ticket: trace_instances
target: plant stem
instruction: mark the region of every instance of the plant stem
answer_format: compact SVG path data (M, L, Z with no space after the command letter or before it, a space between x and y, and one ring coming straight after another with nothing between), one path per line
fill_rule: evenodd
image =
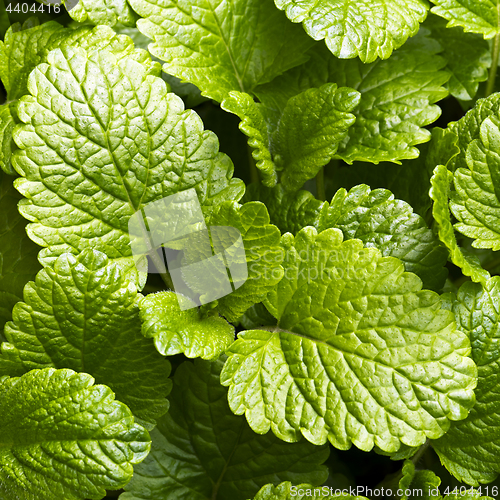
M250 173L251 182L254 183L258 184L260 181L258 170L256 166L255 159L253 158L251 146L247 145L247 150L249 163Z
M316 177L317 198L322 201L326 200L325 186L324 177L324 167L321 167Z
M489 78L487 84L485 97L487 97L493 93L495 88L495 83L498 65L500 52L500 34L497 34L495 37L493 46L492 63L489 74Z

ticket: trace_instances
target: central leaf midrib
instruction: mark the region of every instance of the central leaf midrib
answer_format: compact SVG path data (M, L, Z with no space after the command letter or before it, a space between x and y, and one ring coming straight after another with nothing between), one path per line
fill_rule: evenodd
M362 355L360 353L356 353L344 350L337 346L334 346L323 340L313 338L299 333L284 329L278 326L273 326L269 327L259 327L258 329L278 334L283 333L298 337L315 343L320 344L337 351L343 355L344 357L349 356L357 357L380 366L387 368L396 372L408 380L413 384L416 383L410 379L403 373L399 372L399 368L406 365L395 367ZM431 363L436 361L431 359L432 360L418 360L419 363Z

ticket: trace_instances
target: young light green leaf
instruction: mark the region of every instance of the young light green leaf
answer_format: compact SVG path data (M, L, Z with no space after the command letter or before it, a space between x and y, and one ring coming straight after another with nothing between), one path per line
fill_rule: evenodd
M0 384L0 493L2 499L54 500L63 498L67 500L100 499L104 497L107 489L120 489L132 478L133 465L143 461L151 446L148 432L136 424L129 409L122 403L114 400L114 395L108 387L94 384L93 378L87 374L78 374L70 370L45 369L32 371L19 378L2 378Z
M315 177L320 168L328 164L338 150L340 143L346 139L349 129L356 120L355 116L351 113L358 105L360 101L360 93L348 87L338 88L336 84L328 83L317 89L309 89L291 98L287 103L284 109L273 138L276 162L279 170L283 170L281 181L286 190L297 191L307 180Z
M448 20L448 27L461 26L466 32L479 33L487 39L491 38L500 33L500 24L498 14L499 5L498 0L482 0L479 2L476 0L431 0L435 5L431 11L436 14Z
M13 187L11 178L0 171L0 298L0 332L3 332L3 328L6 322L12 319L11 313L14 305L23 298L23 288L26 283L34 278L41 265L37 261L38 248L27 236L25 230L26 222L17 210L17 203L21 197Z
M456 191L450 194L450 209L459 222L454 226L458 231L467 236L473 238L472 246L476 248L490 248L494 250L500 249L500 157L499 153L500 145L500 131L498 125L488 118L480 125L480 137L469 144L466 154L466 160L468 168L457 168L454 173L454 183Z
M243 332L227 351L229 356L221 376L222 385L230 386L229 405L236 414L245 414L254 432L265 433L270 429L281 439L292 442L303 435L311 442L321 444L328 440L337 448L348 449L352 443L364 450L370 450L375 445L384 451L396 452L402 444L419 447L428 438L438 438L448 430L451 420L463 420L474 403L473 389L476 385L477 369L469 357L470 343L466 335L456 330L452 312L442 309L439 296L435 292L421 290L421 280L414 274L404 272L403 263L392 257L383 257L375 248L364 248L360 240L343 241L339 229L329 229L319 234L312 228L305 228L294 238L289 234L282 236L285 276L265 300L266 307L278 320L279 327Z
M415 146L429 140L430 132L423 127L435 121L441 114L440 108L432 104L447 96L447 91L443 86L450 77L449 73L442 70L447 62L437 54L441 51L439 44L425 36L427 32L423 30L421 34L408 42L387 60L364 65L360 60L340 60L332 56L324 47L316 46L307 53L312 57L307 63L286 73L269 84L255 89L259 99L270 109L282 110L291 97L312 87L320 87L328 82L335 82L340 87L350 87L361 93L360 104L353 112L357 120L349 129L347 138L342 142L335 157L343 160L350 164L355 161L368 161L374 163L416 158L419 152Z
M479 83L488 80L488 69L491 65L491 56L488 43L479 35L466 33L460 28L446 28L446 21L431 14L423 25L431 29L433 38L439 42L443 49L441 56L447 60L446 70L451 73L451 77L445 86L455 98L463 100L472 100L476 95Z
M279 227L282 233L289 232L295 234L301 229L306 226L323 227L324 222L329 206L328 202L318 200L308 191L303 190L291 193L285 191L281 183L271 189L258 185L252 184L247 187L244 200L248 201L252 200L264 202L269 213L271 223Z
M413 213L412 207L403 201L394 199L394 195L390 191L383 189L370 190L365 184L353 188L348 192L344 189L340 189L333 198L323 225L316 228L321 231L331 227L341 229L346 240L356 238L361 240L365 246L378 248L384 256L396 257L404 263L406 271L413 272L422 279L424 288L441 291L448 273L445 267L448 255L446 248L437 238L419 215Z
M38 273L35 283L28 283L24 289L24 302L19 302L14 308L12 321L5 326L5 335L8 341L1 345L0 374L20 375L36 368L67 368L92 375L98 383L106 384L114 391L118 399L128 405L140 423L149 429L154 427L156 419L167 411L168 403L165 398L170 390L171 382L168 378L170 366L141 334L138 303L140 299L135 286L124 278L116 264L109 264L106 255L88 248L76 257L67 253L56 260L53 268L47 267Z
M209 219L209 226L227 226L237 229L240 233L246 257L246 262L238 262L246 268L248 275L244 283L229 294L218 299L218 310L228 321L236 322L244 313L252 305L263 301L267 294L281 279L283 275L283 269L281 265L283 256L280 245L280 232L277 227L269 223L269 215L265 206L258 202L252 202L239 205L234 202L224 202L216 207ZM197 270L191 271L187 265L182 272L185 283L193 290L203 295L207 277L200 277ZM202 256L203 249L201 245L191 245L187 250L189 262L197 261L210 256ZM225 268L221 277L216 273L214 277L213 287L227 279L227 272Z
M165 62L164 68L165 72L196 85L205 95L220 102L233 90L250 93L257 85L268 82L285 71L306 61L305 52L313 43L300 27L288 22L283 14L276 9L271 2L258 0L233 0L212 2L208 0L187 0L181 4L173 0L130 0L132 7L143 18L136 23L140 31L153 40L150 49L152 54Z
M20 205L21 214L34 223L28 225L28 234L37 243L46 247L40 254L45 264L63 252L77 253L90 246L107 254L109 258L128 268L133 266L129 242L128 223L131 215L149 203L190 188L196 188L200 204L205 208L223 199L240 199L243 188L241 181L232 178L233 166L228 157L218 152L218 141L213 133L203 130L201 119L192 110L185 110L181 99L169 92L163 80L149 74L150 68L128 57L118 59L112 52L105 50L88 52L80 48L62 48L50 52L47 64L40 64L31 75L29 84L32 95L22 98L18 107L19 117L25 124L15 129L14 138L20 148L13 157L14 165L24 178L16 180L16 187L26 198Z
M324 39L327 46L334 55L340 58L352 58L359 57L363 63L369 63L374 61L379 57L385 60L392 54L393 50L403 45L408 38L415 35L418 31L420 22L424 20L427 14L428 4L422 0L382 0L375 2L368 0L321 0L317 1L307 0L300 2L296 0L275 0L277 7L285 11L288 18L295 23L302 23L307 33L315 40L320 40Z
M118 24L125 26L135 26L138 16L131 7L127 0L78 0L75 5L67 10L72 19L80 23L90 23L96 25L103 25L114 26Z
M401 495L400 500L410 500L414 498L413 492L419 492L418 495L422 500L441 500L442 498L439 491L441 480L431 470L416 470L415 465L411 460L405 460L402 470L403 477L399 480L399 487L403 494Z
M32 369L49 367L70 369L91 374L98 383L104 383L114 391L118 399L127 405L144 426L152 429L156 419L167 411L168 403L165 398L170 390L171 382L168 378L171 365L159 355L150 341L142 337L138 303L141 299L134 284L125 279L116 264L109 263L107 257L98 251L87 249L77 256L65 253L56 260L53 267L47 267L38 273L35 283L29 283L24 290L24 302L17 303L13 312L13 322L6 324L5 333L8 342L1 345L0 373L20 375Z
M256 163L256 167L260 170L262 177L262 182L265 186L272 187L277 183L277 167L273 161L270 150L271 146L268 128L265 117L265 110L261 104L256 103L252 97L248 94L243 92L231 91L221 104L223 109L236 115L241 119L239 126L240 130L248 137L248 144L253 149L252 156Z
M450 252L449 256L451 261L460 268L466 276L470 276L473 281L478 282L482 282L486 280L490 277L488 271L482 268L478 258L474 255L467 253L457 244L448 204L450 184L453 180L453 174L443 165L438 165L435 169L431 181L430 197L434 201L432 211L437 225L439 238L443 242Z
M328 83L319 88L309 89L290 98L279 113L253 101L250 95L239 92L233 92L221 103L224 109L238 115L241 119L240 128L249 138L249 145L254 148L253 156L257 162L256 166L263 172L263 184L270 187L275 186L277 178L276 171L283 171L281 182L287 190L296 191L309 179L315 177L321 167L327 164L337 151L340 143L346 138L348 129L356 121L352 111L359 103L359 93L350 88L337 88L336 84Z
M316 499L339 500L368 500L366 497L354 496L347 494L331 494L331 488L327 486L323 487L315 487L309 484L293 485L289 482L284 482L276 486L269 484L261 488L253 500L305 500L312 497Z
M234 327L228 323L216 313L203 318L201 312L189 298L172 292L162 292L155 294L150 294L140 302L140 315L142 323L142 332L145 337L154 338L156 348L163 355L168 356L181 353L190 358L199 357L207 360L218 358L234 340ZM184 307L183 311L180 307L181 302Z
M470 337L472 346L472 357L477 364L479 377L476 392L477 401L466 420L452 424L448 433L442 438L432 443L442 462L449 471L458 479L474 486L493 481L500 472L500 459L498 455L498 441L500 437L500 374L498 368L500 357L500 277L496 276L482 284L464 283L458 293L453 309L459 328Z
M327 446L317 447L305 442L291 444L284 443L271 434L264 436L257 435L249 427L243 418L235 416L228 407L226 389L221 386L219 378L222 361L207 362L198 359L193 363L185 362L176 370L174 387L171 396L171 409L161 420L151 435L153 440L151 453L143 463L135 468L133 480L126 487L121 500L245 500L254 496L260 487L270 482L293 481L299 483L305 481L320 485L328 475L326 468L321 465L329 455Z

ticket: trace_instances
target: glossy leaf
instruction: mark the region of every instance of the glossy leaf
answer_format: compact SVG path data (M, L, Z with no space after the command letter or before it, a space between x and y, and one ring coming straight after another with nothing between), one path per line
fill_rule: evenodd
M364 65L360 60L340 60L334 57L324 48L317 46L309 51L310 59L307 63L286 73L269 84L255 90L259 98L269 109L282 110L289 98L310 88L319 87L328 82L334 82L340 87L349 87L361 93L360 105L353 110L356 120L335 156L349 163L356 161L380 162L416 158L419 152L415 146L430 140L430 132L423 127L435 121L442 113L434 103L444 98L448 94L443 86L451 76L443 70L447 62L437 54L442 50L438 43L426 36L425 30L420 35L409 41L387 60Z
M433 177L431 179L431 186L430 195L434 203L433 204L432 212L437 225L439 238L445 244L449 251L449 257L452 262L459 267L466 276L470 276L473 281L480 282L487 280L490 276L487 270L483 269L477 257L471 254L465 253L463 249L458 246L452 223L448 202L450 187L453 177L452 173L448 171L444 165L439 165L435 168Z
M500 144L500 128L488 117L480 126L480 138L471 142L467 148L466 157L468 168L457 168L454 174L454 183L456 191L450 194L450 209L459 222L454 226L458 231L467 236L473 238L472 246L478 248L490 248L494 250L500 249L500 156L499 152Z
M445 266L448 254L444 247L419 215L413 213L412 208L404 201L396 200L390 191L382 189L372 190L364 184L353 188L348 192L341 188L334 197L323 224L318 227L320 231L332 226L341 229L346 240L356 238L361 240L365 246L379 249L384 256L396 257L404 263L406 271L413 272L422 279L424 288L440 291L448 274Z
M421 0L383 0L376 2L368 0L348 0L344 1L336 0L307 0L300 2L296 0L275 0L276 6L286 12L288 18L294 22L302 22L307 33L315 40L320 40L324 39L327 46L334 55L341 58L350 58L359 57L362 62L367 63L373 62L378 57L385 59L389 57L394 49L403 45L408 38L416 34L419 28L419 23L425 19L428 7L427 3Z
M404 272L403 263L392 257L383 257L377 249L365 248L359 240L342 241L341 231L332 228L317 234L313 228L304 228L294 239L290 234L282 237L285 277L266 298L266 307L278 320L278 326L240 333L237 340L227 351L229 356L221 376L222 384L228 386L230 407L237 414L245 414L254 432L265 433L270 429L283 440L294 441L302 435L317 445L329 441L338 449L348 449L352 443L364 450L370 450L375 445L385 451L396 452L402 444L419 447L428 438L438 438L448 430L451 420L463 420L474 403L473 389L476 385L477 369L468 355L470 350L469 338L456 329L452 313L441 308L441 302L437 293L421 290L421 281L416 275Z
M205 359L217 359L234 340L234 328L217 314L203 317L201 311L186 297L178 295L173 292L161 292L157 294L151 294L144 298L140 303L142 327L142 332L145 337L154 338L155 346L160 353L166 356L182 353L189 358L198 357ZM186 310L180 310L180 302L185 306Z
M498 0L482 0L479 2L475 0L430 0L436 5L432 8L432 12L448 20L448 27L461 26L466 32L479 33L487 39L491 38L500 33L500 24L498 16Z
M19 378L2 378L0 384L0 494L4 499L51 500L63 498L67 500L102 499L106 493L105 489L120 489L132 478L133 465L143 461L150 448L149 434L135 423L129 409L123 404L114 400L114 396L110 389L101 385L93 385L94 379L88 374L77 374L70 370L33 370Z
M1 345L0 373L20 375L33 369L49 367L70 369L91 374L98 383L106 384L114 391L118 399L127 405L144 426L150 429L154 427L155 419L164 414L169 406L165 398L170 390L171 382L168 378L171 366L156 351L151 342L142 336L138 303L141 298L134 284L125 279L116 264L110 264L106 256L94 250L86 250L77 256L66 254L59 257L52 266L39 272L34 283L29 283L24 290L24 302L17 303L13 312L13 321L6 325L5 334L8 341Z
M488 69L491 65L491 56L488 43L480 35L467 33L460 28L446 28L446 21L431 14L424 25L432 30L432 37L439 42L443 49L441 56L447 60L446 70L451 73L451 77L445 86L456 99L468 101L475 97L480 83L488 79Z
M130 0L133 8L143 18L137 22L139 30L154 41L149 48L152 54L165 62L164 67L165 72L196 85L204 95L221 102L233 90L250 93L257 85L268 82L285 71L306 61L305 51L313 44L300 27L288 22L283 14L278 11L271 2L258 0L186 0L180 4L173 0Z
M479 376L476 397L477 401L466 420L452 424L448 433L442 438L432 443L445 467L458 479L470 485L477 486L481 483L488 483L494 480L500 472L500 460L498 456L498 441L500 434L500 376L499 372L500 352L500 305L499 301L500 277L495 276L483 284L466 283L460 288L456 301L452 304L459 328L470 337L472 346L472 357L478 366Z
M21 213L33 223L28 226L28 234L37 243L47 248L40 254L46 264L63 252L78 252L89 247L102 251L125 268L133 267L129 242L128 223L131 215L149 203L190 188L195 188L202 206L206 207L223 199L239 198L242 193L241 181L231 179L233 167L228 157L218 152L218 141L214 134L204 130L200 119L192 110L185 110L181 99L169 92L163 80L149 74L150 68L128 57L118 59L112 52L105 50L90 52L80 49L63 48L50 52L47 64L39 65L31 75L29 85L32 95L22 98L18 107L19 117L25 124L16 129L15 139L20 149L12 158L17 169L25 177L16 181L16 187L27 199L20 204Z

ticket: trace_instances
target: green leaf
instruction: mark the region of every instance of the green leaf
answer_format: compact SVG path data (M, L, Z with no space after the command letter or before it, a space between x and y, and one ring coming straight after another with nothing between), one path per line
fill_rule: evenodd
M329 205L328 202L318 200L308 191L303 190L291 193L285 191L281 183L271 189L255 184L251 184L247 188L244 200L254 200L264 202L269 213L271 223L279 227L282 233L289 232L294 234L307 225L317 227L325 223L323 221L326 216Z
M434 201L432 212L437 225L439 238L449 250L449 257L452 262L459 267L466 276L470 276L473 281L478 282L482 282L486 280L490 277L488 271L482 268L477 256L467 253L457 244L448 204L448 200L450 188L450 184L453 180L453 174L443 165L439 165L435 168L431 183L430 197Z
M278 320L279 327L243 332L227 351L229 356L221 376L222 385L230 386L229 401L231 409L237 414L245 414L254 432L265 433L270 429L281 439L292 442L303 435L311 442L322 445L327 439L337 448L348 449L352 443L366 452L375 445L385 451L396 452L402 444L419 447L427 438L439 438L449 429L449 420L463 420L474 403L473 389L476 384L477 368L467 356L470 352L469 338L456 329L452 312L441 309L440 297L434 292L421 290L421 281L416 275L404 272L403 263L392 257L383 257L375 248L364 248L360 240L342 241L342 233L336 229L329 229L319 234L312 228L305 228L294 238L289 234L282 236L284 278L266 298L266 307Z
M375 3L368 0L305 0L301 2L294 0L275 0L277 7L285 11L288 18L295 23L302 23L307 33L315 40L320 40L324 39L327 46L334 55L340 58L352 58L359 57L363 63L369 63L374 61L379 57L386 60L394 50L404 44L408 38L415 35L418 31L420 22L424 20L427 14L428 4L422 0L381 0Z
M269 223L269 215L265 206L258 202L252 202L239 205L234 202L224 202L217 206L209 219L209 226L227 226L237 229L241 236L246 256L246 262L238 262L237 255L235 262L246 267L248 275L246 281L229 294L218 299L218 310L228 321L236 322L244 313L252 305L263 301L267 294L281 279L283 275L283 270L281 264L283 256L280 244L280 232L277 227ZM207 280L205 275L200 278L198 269L191 271L186 265L182 272L185 283L193 290L199 293L204 293ZM192 243L188 249L188 257L184 262L195 262L213 255L203 256L203 246ZM213 287L216 287L228 279L225 269L221 278L216 272L213 278Z
M17 99L29 93L27 87L29 74L40 63L45 61L50 50L63 46L79 46L83 48L104 49L112 50L118 58L126 56L135 58L139 62L152 64L148 54L143 50L135 50L132 42L129 37L116 35L114 31L104 26L98 26L93 29L89 26L83 26L73 29L64 28L57 23L52 21L39 25L37 18L32 18L21 27L18 23L13 25L6 34L5 40L0 43L0 77L7 91L7 98L10 103L0 106L0 167L9 174L16 173L10 163L12 151L17 148L12 139L12 132L15 121L15 108L17 104Z
M105 489L120 489L131 479L133 472L132 464L137 464L144 459L150 448L149 434L135 423L129 409L122 403L114 400L114 395L108 387L94 384L93 378L87 374L77 374L70 370L33 370L19 378L2 378L0 384L0 493L3 499L54 500L63 498L67 500L100 499L106 495Z
M16 100L27 93L27 86L28 76L33 69L42 61L48 47L52 45L58 33L65 30L59 23L52 21L39 25L37 19L30 28L21 29L21 25L17 24L10 27L7 32L4 40L0 42L0 77L7 92L7 100L10 101Z
M448 20L448 27L461 26L466 32L479 33L487 39L491 38L500 33L500 26L498 14L498 0L482 0L479 2L476 0L431 0L436 6L432 8L431 12Z
M318 499L341 500L369 500L365 497L357 496L355 497L348 494L331 494L331 490L329 486L319 487L315 487L309 484L302 484L297 486L293 485L289 482L284 482L276 486L269 484L261 488L253 500L305 500L311 497Z
M134 476L121 500L243 500L253 497L260 487L270 482L290 481L299 482L306 481L319 485L327 478L327 470L322 464L328 456L328 446L316 447L306 442L290 444L282 442L271 434L264 436L256 435L248 426L243 418L235 416L229 409L226 398L227 390L220 385L219 376L223 361L206 362L198 359L193 363L185 362L176 370L174 388L171 395L171 410L162 419L151 435L153 440L151 452L145 461L135 469Z
M248 137L248 144L253 149L252 156L256 163L256 167L260 170L262 177L262 183L266 186L271 187L275 185L277 181L277 166L274 164L270 150L271 147L268 129L265 117L265 110L262 105L255 103L254 99L248 94L243 92L231 91L221 104L223 109L236 115L241 119L239 126L240 130Z
M287 190L296 191L309 179L315 177L319 170L330 161L338 149L340 142L346 138L349 127L354 123L355 119L351 112L359 103L359 93L350 88L337 88L336 84L328 83L319 88L309 89L290 98L279 113L253 101L250 95L239 92L231 92L222 104L222 108L237 115L241 118L240 129L249 137L248 143L254 149L253 153L257 168L263 172L263 184L270 187L276 185L277 176L276 171L284 171L280 181Z
M227 323L222 317L216 316L203 317L201 312L189 298L172 292L161 292L157 294L151 294L144 298L140 304L142 327L142 332L145 337L154 338L156 348L163 355L168 356L182 353L189 358L200 357L207 360L218 358L234 340L234 327ZM183 304L182 311L179 303Z
M475 392L477 401L466 420L459 423L453 423L448 433L442 438L433 442L433 446L446 468L458 479L474 486L493 481L500 472L500 461L497 444L500 437L500 374L498 369L500 358L500 304L499 299L500 277L496 276L482 284L464 283L460 289L453 307L458 327L471 338L472 356L478 367L478 385Z
M404 263L406 271L415 273L422 279L424 288L432 289L437 291L441 290L448 273L445 267L448 255L447 251L419 215L413 213L412 207L403 201L394 199L394 195L390 191L383 189L370 190L365 184L353 188L348 192L341 188L334 197L323 224L316 228L321 231L331 227L341 229L346 240L356 238L361 240L365 246L374 247L380 250L383 256L397 257Z
M400 500L409 500L415 498L411 492L420 491L423 493L416 495L423 500L433 500L431 499L441 500L442 498L439 492L439 487L442 481L431 470L416 470L413 462L409 460L405 460L402 470L403 476L399 482L399 488L403 493L400 498Z
M429 194L431 176L436 165L442 163L441 160L444 155L447 159L458 153L457 137L451 130L433 127L430 142L423 144L419 146L419 157L411 160L403 160L400 165L387 162L381 163L378 168L374 168L372 164L357 162L353 166L339 168L336 172L333 187L337 189L344 187L351 188L360 184L366 184L374 188L385 188L390 190L397 199L403 200L410 204L414 211L422 216L430 224L432 220L432 215L430 215L431 201Z
M497 125L488 117L480 126L480 138L471 142L467 148L466 157L468 168L457 168L454 173L454 183L456 191L450 194L450 209L459 222L454 226L459 232L473 239L472 246L476 248L490 248L494 250L500 249L500 156L498 152L500 145L500 131Z
M500 126L500 93L495 93L485 99L479 99L474 107L463 117L457 122L450 123L448 127L458 138L457 144L460 150L459 154L450 159L448 155L444 155L439 163L447 165L449 169L453 171L459 168L468 168L466 157L467 148L469 144L480 137L481 124L488 118L496 124Z
M118 24L126 26L135 26L138 17L127 0L78 0L73 7L69 8L68 12L72 19L80 23L87 23L114 26Z
M349 129L357 119L351 113L360 101L360 94L352 89L344 87L338 89L336 84L329 83L317 89L309 89L291 98L287 103L284 109L274 136L275 143L276 161L279 170L284 170L281 181L286 190L296 191L301 188L305 181L314 177L324 165L328 164L338 150L340 143L346 139Z
M16 302L22 300L24 285L35 277L36 273L40 268L37 258L38 248L27 236L25 230L26 222L19 213L17 209L17 203L21 197L12 186L12 179L0 171L0 221L0 332L3 332L3 328L6 322L12 319L11 312Z
M451 73L451 78L445 86L455 98L463 100L472 100L476 95L479 83L488 80L488 69L491 65L491 56L488 43L479 35L466 33L460 28L446 28L446 21L430 14L424 25L432 30L432 37L439 42L444 50L440 55L447 60L446 70Z
M204 95L221 102L233 90L250 93L256 86L270 81L283 72L306 61L305 52L313 43L301 28L290 23L269 1L253 0L233 0L212 2L208 0L187 0L180 4L175 0L130 0L132 7L143 18L136 23L140 31L153 40L150 49L152 54L165 62L164 67L165 72L196 85Z
M350 164L355 161L368 161L374 163L416 158L420 152L413 146L430 140L430 132L423 127L435 121L441 115L441 110L433 104L446 96L447 92L443 86L450 77L449 73L442 70L446 64L445 60L437 55L441 50L438 43L428 38L426 29L421 34L408 42L387 60L364 64L359 60L340 60L332 56L324 47L316 46L307 53L312 57L307 63L286 73L269 84L255 90L259 98L269 109L282 110L291 97L312 87L319 87L329 82L334 82L340 87L350 87L361 93L360 105L352 111L357 120L349 129L347 138L342 142L335 157L343 160Z
M241 181L231 178L233 167L228 157L218 152L218 141L213 133L203 130L201 119L192 110L185 110L181 99L169 92L163 80L149 74L150 68L128 57L117 58L112 52L105 50L91 51L63 47L49 53L48 64L40 64L31 75L29 84L32 95L22 98L18 106L19 118L25 123L16 129L14 138L20 148L13 157L14 166L25 178L16 180L16 187L27 199L20 203L20 212L33 223L28 226L28 234L37 243L47 248L41 251L41 258L46 264L63 252L77 253L89 247L102 251L125 268L134 266L129 243L128 224L131 215L147 204L183 190L195 188L201 205L206 208L222 199L240 199L243 189Z
M49 367L66 368L89 373L100 383L106 384L115 392L118 399L129 406L136 417L141 419L141 424L152 429L156 419L167 411L168 403L165 398L170 390L171 382L168 378L171 366L156 351L151 342L142 336L138 303L141 298L134 284L126 280L116 264L109 263L105 254L89 249L76 256L67 253L59 257L52 267L47 267L38 273L35 283L29 283L24 290L24 301L17 304L13 312L13 322L6 324L5 333L8 342L1 345L0 373L20 375L32 369Z

